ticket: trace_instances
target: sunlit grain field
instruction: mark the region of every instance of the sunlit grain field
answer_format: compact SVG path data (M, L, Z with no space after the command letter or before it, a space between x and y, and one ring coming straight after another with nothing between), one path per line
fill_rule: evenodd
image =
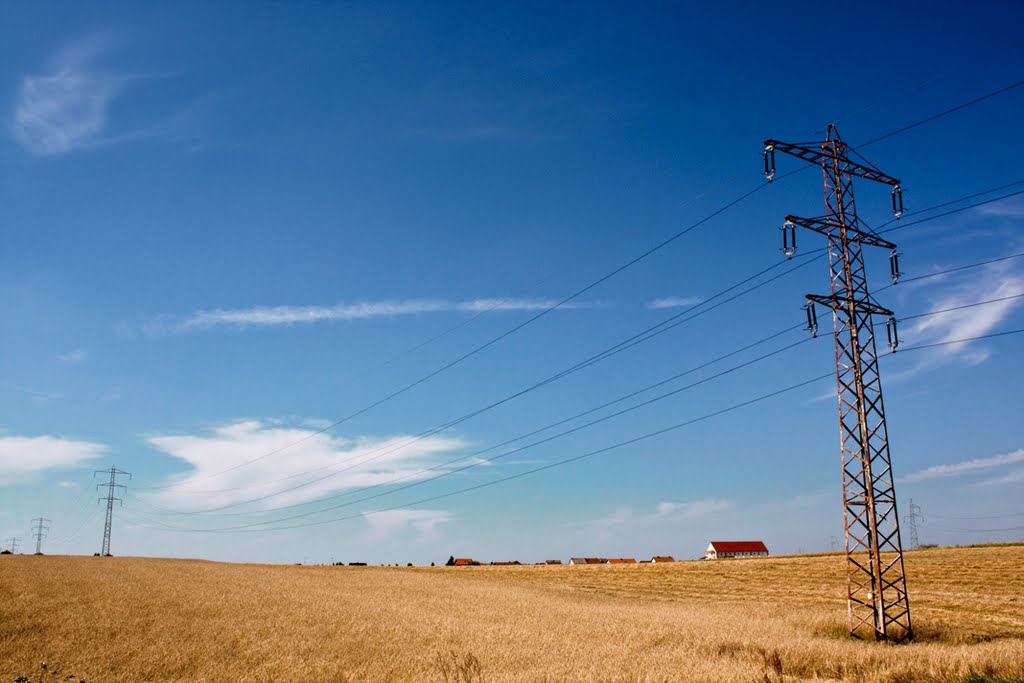
M917 641L901 647L846 639L843 562L838 555L648 565L427 568L354 568L248 565L132 558L0 556L0 681L41 674L40 662L93 683L151 681L728 681L763 682L814 680L887 681L1024 681L1024 546L919 550L906 555Z

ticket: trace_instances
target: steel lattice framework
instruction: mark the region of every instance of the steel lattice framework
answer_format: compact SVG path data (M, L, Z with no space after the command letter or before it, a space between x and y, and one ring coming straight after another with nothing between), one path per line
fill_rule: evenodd
M109 474L109 481L105 483L98 483L96 488L107 487L107 495L99 498L99 501L106 501L106 513L101 553L102 556L110 556L110 548L114 503L116 501L123 503L122 499L115 496L116 489L126 490L126 486L117 483L116 479L118 475L127 475L130 480L131 474L113 466L108 470L97 470L93 474Z
M875 234L857 218L852 182L855 176L892 186L893 210L897 217L902 213L902 194L898 180L885 174L867 162L850 159L854 152L842 140L833 124L829 126L825 142L789 144L769 139L765 141L765 171L770 181L774 173L774 152L778 150L823 168L826 215L814 219L788 215L783 230L784 249L789 257L795 250L795 227L804 227L827 237L831 295L807 295L808 328L814 333L818 331L814 303L829 307L833 313L845 522L849 625L851 636L899 641L912 637L911 623L874 328L873 315L887 316L886 329L893 351L898 343L893 313L873 301L868 288L862 246L875 246L891 249L890 261L894 283L899 275L896 246Z
M36 540L36 544L35 555L42 555L42 539L47 537L49 529L49 524L51 520L41 517L30 520L33 525L32 530Z

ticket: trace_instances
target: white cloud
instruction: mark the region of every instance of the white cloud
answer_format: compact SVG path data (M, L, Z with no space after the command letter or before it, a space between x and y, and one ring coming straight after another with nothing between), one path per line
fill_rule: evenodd
M58 481L56 485L59 488L78 488L79 486L78 482L68 481Z
M81 363L87 361L90 357L90 352L85 349L76 349L57 356L58 360L64 363L71 364Z
M455 438L432 436L413 442L413 437L403 435L384 438L343 439L305 427L278 426L256 420L244 420L218 427L208 434L152 437L147 440L155 448L188 464L192 469L172 483L174 488L149 495L147 499L159 507L177 509L206 508L232 504L277 492L307 482L311 484L260 502L258 509L312 501L330 493L386 483L398 477L407 477L403 482L417 481L436 474L441 468L427 473L421 471L438 464L438 456L463 448L463 442ZM329 474L323 481L311 482Z
M571 523L569 526L583 529L591 532L601 539L606 539L623 533L628 529L630 533L671 525L676 528L683 523L704 520L730 510L734 507L733 502L722 499L711 498L702 500L679 502L663 502L658 504L653 512L635 512L632 507L624 505L618 506L604 516L580 522Z
M323 322L346 321L447 312L467 312L471 313L545 310L556 305L559 301L549 299L493 298L480 298L456 302L438 299L389 300L327 306L257 306L248 308L200 310L183 320L162 317L149 322L142 328L145 333L152 335L198 331L224 327L238 329L257 327L287 326ZM571 302L561 308L579 308L585 305Z
M962 475L985 471L1004 466L1024 462L1024 448L1013 452L984 458L969 459L956 463L932 466L903 477L903 481L911 482L942 478L958 477Z
M1010 299L1003 301L940 313L922 318L901 336L910 345L951 342L958 339L982 336L991 332L1019 306L1024 299ZM1008 265L1001 264L987 267L976 277L962 278L959 283L948 288L943 296L933 302L930 311L946 310L969 304L1024 294L1024 278L1010 271ZM964 342L941 346L927 352L928 356L916 369L956 360L977 364L986 360L991 352L978 342Z
M15 140L34 155L60 155L97 142L106 125L110 103L127 82L126 78L106 72L97 66L97 61L107 49L102 40L92 39L75 43L58 53L44 72L25 76L22 82L14 112L12 130Z
M977 484L979 486L998 486L1003 485L1024 483L1024 469L1018 469L1003 475L982 481Z
M984 216L989 216L1013 218L1017 218L1024 217L1024 201L1019 196L1011 199L985 205L978 208L978 212Z
M76 467L101 456L108 450L105 445L91 442L74 440L51 436L0 436L0 477L30 474L50 469Z
M403 509L364 513L364 517L370 525L370 540L378 541L413 530L421 540L427 540L436 536L439 525L449 521L454 517L451 513L444 511L421 509Z
M665 297L655 299L647 303L646 307L650 309L661 309L693 306L702 302L704 300L699 297Z
M682 502L662 502L657 507L657 517L661 518L670 517L676 520L701 518L712 515L731 509L733 505L730 501L719 499L707 499L698 501Z

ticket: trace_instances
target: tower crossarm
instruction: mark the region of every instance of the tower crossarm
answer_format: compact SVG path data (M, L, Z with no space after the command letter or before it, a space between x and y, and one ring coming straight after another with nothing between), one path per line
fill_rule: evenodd
M894 315L892 311L881 306L871 301L865 300L858 300L836 295L822 295L808 294L806 296L807 300L830 308L834 310L840 310L849 311L852 304L856 311L864 314L891 317Z
M835 158L831 148L833 144L846 145L840 140L830 140L822 142L804 143L788 143L768 138L764 142L766 152L777 150L818 166L826 166ZM859 177L895 187L900 185L900 181L868 165L851 160L847 158L844 162L844 171L852 176Z
M814 231L827 236L839 233L845 226L845 233L847 241L856 241L868 246L880 247L892 250L896 250L896 245L870 232L864 230L859 227L861 221L855 220L852 224L844 226L824 217L807 218L791 215L786 215L785 219L788 223Z

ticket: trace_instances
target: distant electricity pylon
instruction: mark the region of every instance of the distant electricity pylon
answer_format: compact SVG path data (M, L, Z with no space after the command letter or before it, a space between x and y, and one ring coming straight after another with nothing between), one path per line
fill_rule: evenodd
M11 554L16 553L20 544L20 539L18 538L12 537L5 540L8 545L8 550Z
M107 495L98 499L100 501L106 500L106 513L101 555L104 556L110 556L110 550L111 532L113 516L114 501L119 501L123 506L123 499L115 497L115 490L119 488L126 491L126 486L116 482L117 475L127 475L130 480L132 475L125 471L119 470L113 466L108 470L98 470L94 472L94 476L97 474L109 474L109 481L105 482L97 483L97 488L107 487Z
M916 548L920 547L918 532L917 523L924 520L920 506L915 504L911 498L909 504L909 515L907 515L909 531L909 543L911 548Z
M825 142L789 143L765 139L764 160L765 174L769 181L774 177L776 149L823 168L826 215L812 219L787 215L782 229L783 249L788 258L796 252L796 226L826 235L828 245L831 295L807 295L806 311L809 331L817 333L816 303L829 307L833 312L842 466L848 587L849 632L856 637L873 633L875 639L901 641L912 637L910 614L872 316L887 316L886 330L890 348L894 351L899 342L893 313L874 302L868 289L862 245L889 248L891 273L894 284L900 276L896 246L880 237L858 219L855 209L852 180L855 176L891 186L892 208L897 219L903 212L902 191L898 180L886 175L858 155L858 162L850 158L857 154L842 141L834 125L829 125Z
M46 537L49 530L49 524L51 520L41 517L31 520L33 524L32 530L36 540L36 546L35 555L42 555L42 539Z

